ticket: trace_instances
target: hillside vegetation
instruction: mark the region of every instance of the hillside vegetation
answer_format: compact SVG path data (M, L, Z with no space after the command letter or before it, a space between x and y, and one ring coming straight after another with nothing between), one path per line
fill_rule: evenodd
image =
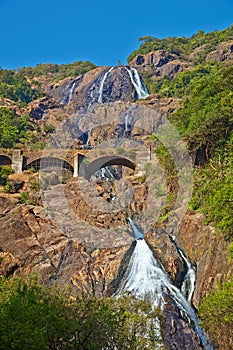
M204 62L208 54L216 48L220 43L232 40L233 36L233 26L219 32L218 30L206 34L203 30L199 30L196 34L193 34L190 38L182 37L170 37L162 39L157 38L150 36L146 36L139 38L139 41L142 42L138 50L133 51L128 58L129 64L135 56L142 54L146 54L153 51L160 50L165 50L171 53L175 53L183 59L189 61L191 60L190 55L195 50L198 48L202 48L195 58L194 61L196 64Z

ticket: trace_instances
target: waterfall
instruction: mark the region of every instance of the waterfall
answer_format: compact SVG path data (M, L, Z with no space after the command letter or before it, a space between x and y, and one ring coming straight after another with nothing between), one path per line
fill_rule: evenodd
M68 95L68 102L67 102L68 104L71 100L73 96L73 94L75 87L76 82L75 81L69 86Z
M149 94L147 89L145 85L140 77L138 72L135 68L129 67L125 67L125 68L128 73L130 77L131 82L135 89L137 93L139 99L145 99Z
M98 170L93 176L98 179L108 181L113 181L119 178L116 170L111 166L107 166Z
M139 299L148 300L150 301L153 307L158 307L163 310L166 302L164 297L168 296L173 300L182 315L186 316L189 321L194 324L194 328L200 338L205 349L212 350L212 346L208 342L207 337L198 325L199 319L195 312L184 296L182 292L175 286L173 284L162 265L155 259L151 250L144 239L140 237L140 239L136 239L136 245L129 262L127 270L118 289L117 295L126 293L130 293ZM132 220L129 220L135 236L138 237L138 233L142 234Z
M76 85L76 81L73 81L69 83L63 87L62 94L62 98L60 102L64 105L65 105L71 102L73 95L74 90Z
M182 258L187 269L187 272L182 283L181 290L182 292L189 302L190 304L191 302L193 293L195 289L196 272L194 268L188 260L182 250L178 247L177 248L177 249L179 253Z
M41 120L45 120L46 118L46 111L43 111Z
M114 66L112 67L106 72L105 73L100 83L99 92L98 101L99 103L103 103L103 90L104 84L108 76L112 70L113 70Z

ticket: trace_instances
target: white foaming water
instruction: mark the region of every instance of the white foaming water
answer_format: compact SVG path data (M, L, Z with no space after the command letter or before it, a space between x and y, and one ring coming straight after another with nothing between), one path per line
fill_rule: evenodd
M198 334L206 350L212 350L212 346L209 344L205 334L198 325L199 320L196 314L179 289L173 285L161 264L154 257L152 252L144 239L138 239L133 253L129 262L127 270L117 293L118 295L127 292L131 293L137 298L150 301L153 307L159 307L162 311L166 302L165 300L165 296L169 296L174 301L181 313L186 316L189 320L193 322L195 326L195 330ZM135 227L131 224L133 231ZM135 238L137 234L135 231Z
M73 96L73 94L75 87L76 82L75 81L70 85L68 95L68 104L70 102Z
M195 270L191 264L186 257L181 249L177 247L177 249L187 267L187 272L185 276L182 284L181 289L182 292L189 302L190 303L191 303L193 292L194 294L195 286L196 274Z
M117 173L114 168L110 167L112 166L107 166L98 170L93 176L99 179L108 181L112 180L116 180L118 178Z
M137 93L139 99L145 99L149 94L147 89L145 85L142 81L137 70L135 68L129 67L130 68L126 67L125 68L128 73L130 77L131 82L133 85Z
M99 92L98 101L99 103L103 103L103 90L104 84L110 72L113 70L114 66L110 68L104 75L100 83Z

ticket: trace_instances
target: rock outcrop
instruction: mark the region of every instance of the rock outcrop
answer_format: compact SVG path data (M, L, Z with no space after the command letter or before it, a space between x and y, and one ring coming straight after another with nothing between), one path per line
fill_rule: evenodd
M177 54L173 54L169 53L164 50L156 50L158 51L151 52L147 54L137 56L129 63L140 72L147 71L151 74L151 70L153 70L153 75L155 75L155 78L160 79L165 76L169 79L175 78L176 73L181 72L189 67L188 63L181 60Z
M229 279L233 272L233 267L228 258L228 251L229 244L221 233L216 232L213 227L205 224L205 219L202 214L194 212L188 212L184 218L180 227L180 237L182 245L187 254L193 263L197 265L196 284L193 300L194 305L198 308L198 306L202 298L208 294L212 289L216 288L218 282L223 282Z
M224 42L220 43L216 49L208 54L206 58L206 61L214 61L221 62L230 60L231 62L233 59L233 41L228 41L230 42Z

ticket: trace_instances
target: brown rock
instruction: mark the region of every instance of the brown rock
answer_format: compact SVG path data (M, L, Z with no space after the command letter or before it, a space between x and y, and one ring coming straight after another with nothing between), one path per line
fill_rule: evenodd
M141 55L136 56L130 63L131 65L135 67L140 71L151 66L157 68L161 67L171 61L175 60L178 56L174 54L169 53L164 50L156 50L158 51L151 52L147 54Z
M233 59L233 41L228 41L230 42L224 42L220 43L216 49L208 54L206 58L206 61L214 61L221 62Z
M205 224L205 219L202 214L194 212L188 212L185 216L180 227L180 237L185 251L191 260L197 264L196 286L193 298L193 302L196 307L198 307L200 300L210 292L216 285L219 280L223 281L227 281L229 277L233 272L233 267L228 258L228 247L229 243L225 240L223 235L215 231L213 227Z

